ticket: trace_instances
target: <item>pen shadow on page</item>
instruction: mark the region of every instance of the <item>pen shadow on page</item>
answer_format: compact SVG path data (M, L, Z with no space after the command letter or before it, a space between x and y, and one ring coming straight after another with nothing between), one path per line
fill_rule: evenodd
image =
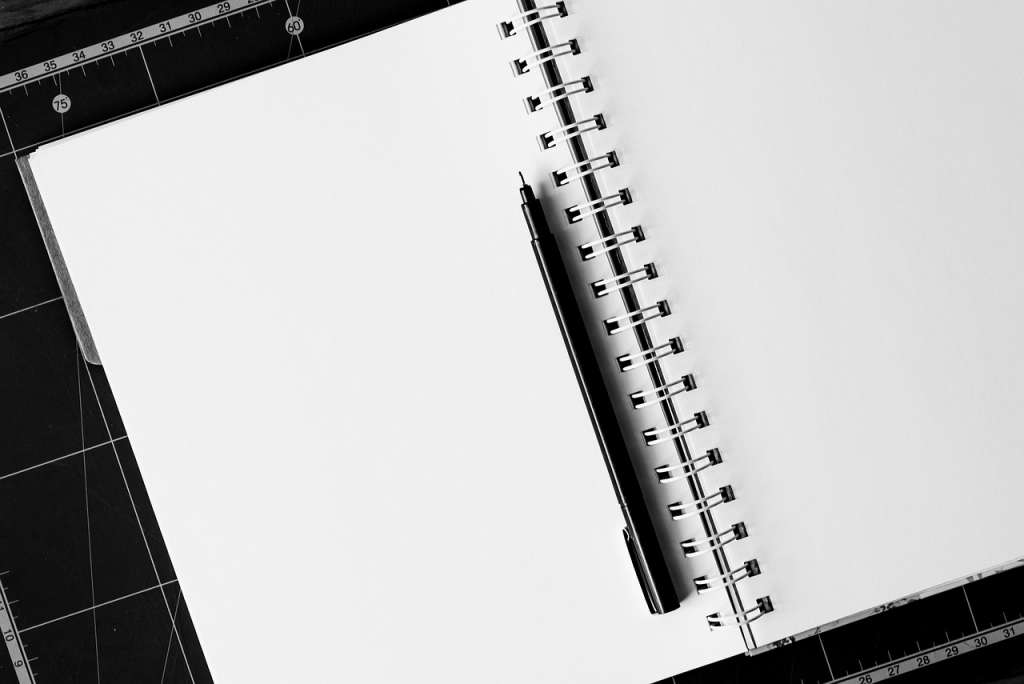
M590 327L590 336L602 362L602 374L609 390L615 397L616 415L630 438L630 453L634 455L632 463L639 479L652 519L660 522L656 527L660 548L668 566L679 602L696 594L693 567L685 562L680 543L693 536L684 526L671 519L667 507L678 500L680 490L662 486L657 482L653 468L639 458L646 447L641 437L643 430L651 425L641 424L640 416L628 407L626 397L639 387L633 387L613 368L615 355L602 337L597 325L608 313L592 295L587 285L610 273L610 265L607 259L598 258L584 263L573 240L573 233L579 236L579 231L570 231L567 224L564 198L551 191L547 183L539 182L537 186L537 198L547 216L563 259L569 267L574 294L584 318ZM621 561L631 576L634 572L628 552L621 547ZM636 599L642 606L645 600L641 589L632 580L629 591L636 594ZM609 543L621 545L621 527L609 535ZM586 229L593 233L590 239L597 238L597 230L591 221ZM609 490L609 505L615 505L615 495ZM593 466L604 469L598 458ZM570 365L570 359L566 355L565 362ZM622 303L616 302L621 311Z

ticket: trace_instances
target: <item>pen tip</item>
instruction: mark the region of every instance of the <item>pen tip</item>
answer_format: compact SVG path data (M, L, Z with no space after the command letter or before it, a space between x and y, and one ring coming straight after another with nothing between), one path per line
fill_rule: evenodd
M522 172L520 170L519 175L520 179L522 183L522 185L526 186L526 182Z

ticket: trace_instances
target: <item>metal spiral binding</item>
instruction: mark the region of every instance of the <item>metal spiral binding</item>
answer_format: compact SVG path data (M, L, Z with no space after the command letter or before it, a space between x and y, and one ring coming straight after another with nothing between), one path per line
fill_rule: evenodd
M694 475L710 467L720 464L723 460L717 447L708 450L703 456L675 464L659 466L654 470L660 484L667 484Z
M562 169L552 172L552 178L556 187L562 187L573 181L606 168L616 168L620 163L614 150L605 154L587 159L581 162L572 164ZM568 175L575 171L575 175Z
M746 562L741 566L729 572L712 577L704 576L699 577L694 580L698 593L705 593L737 582L743 579L760 574L760 567L757 561L753 559Z
M603 114L598 113L586 119L543 133L538 136L538 141L542 150L550 149L556 146L558 142L563 141L568 138L592 131L604 130L607 126Z
M648 348L632 354L623 355L616 358L620 371L624 372L635 369L656 364L661 359L667 356L682 353L684 350L681 338L676 337L663 344Z
M727 485L722 487L717 491L704 497L699 500L687 503L677 502L668 505L668 509L671 516L674 520L680 520L689 518L714 507L733 500L735 497L731 485Z
M618 293L626 312L603 322L609 336L631 331L640 349L615 359L621 372L645 369L653 388L629 394L634 410L658 407L667 426L643 430L644 441L651 446L667 442L673 444L679 462L659 466L653 470L660 484L686 483L691 499L668 505L668 513L674 520L698 519L706 536L687 540L679 544L685 557L711 555L718 572L694 579L698 594L721 588L729 600L732 612L717 612L707 616L710 627L738 626L748 650L757 646L750 624L774 609L769 597L758 598L754 607L745 608L736 584L762 572L756 558L733 568L723 548L748 536L746 525L741 521L720 531L710 511L737 498L730 484L707 493L698 473L723 462L721 453L715 447L694 458L686 435L709 425L708 414L703 410L683 418L674 401L678 395L697 389L693 374L669 382L661 365L663 358L684 352L682 340L676 336L661 344L653 339L648 322L671 314L666 300L647 307L641 303L635 286L659 276L654 263L631 269L623 247L646 239L641 226L616 231L610 209L633 202L631 191L624 187L610 193L601 189L599 172L620 165L615 150L594 156L588 152L584 135L607 128L605 117L599 113L577 120L571 100L595 89L590 75L563 82L558 65L559 58L580 54L579 42L574 38L555 44L549 43L545 23L568 15L564 2L538 6L535 0L517 0L520 14L497 25L503 39L522 31L529 36L533 53L511 62L516 76L537 70L543 75L545 90L524 100L528 113L553 108L560 126L538 136L540 149L547 150L563 145L568 148L572 163L550 174L557 189L578 180L587 199L565 209L566 220L573 224L592 218L599 236L577 248L584 262L605 255L613 274L590 284L595 298Z
M697 386L695 378L692 374L687 374L680 379L647 391L638 391L630 394L630 399L634 409L644 408L655 404L678 394L695 390Z
M642 241L646 238L640 225L632 227L628 230L602 237L579 246L578 249L582 259L586 261L619 249L626 244Z
M525 98L524 103L527 109L531 113L566 100L573 95L592 92L593 88L592 82L589 76L585 76L579 79L562 83L547 89L536 95Z
M661 428L649 428L643 431L642 435L647 445L652 446L670 440L688 433L697 430L707 427L710 423L709 419L705 411L701 411L696 413L690 418L676 422L677 423Z
M577 204L565 209L565 213L569 223L577 223L588 217L607 213L607 210L615 206L626 205L632 203L632 197L628 188L623 188L612 194L594 198L582 203Z
M774 609L770 597L765 596L757 599L754 607L729 614L713 613L707 616L708 623L714 629L731 626L746 626L770 612Z
M606 331L609 335L614 335L638 326L656 318L668 316L671 313L667 301L662 300L652 306L646 307L637 311L614 317L604 320Z
M595 297L599 298L628 286L631 286L643 280L654 280L658 275L655 265L653 263L649 263L640 268L621 275L607 278L591 283L591 287Z
M700 556L721 548L728 544L747 537L747 532L745 524L741 522L734 524L725 530L710 536L698 539L694 538L681 542L680 546L685 556L689 558Z
M521 75L529 72L531 68L562 56L579 54L580 50L578 43L574 38L569 41L538 50L525 58L519 58L512 61L511 64L514 74Z
M550 5L538 6L531 3L530 7L522 10L519 14L507 21L499 22L498 27L499 33L503 39L517 34L518 29L528 28L550 18L567 16L567 10L564 2L557 2Z

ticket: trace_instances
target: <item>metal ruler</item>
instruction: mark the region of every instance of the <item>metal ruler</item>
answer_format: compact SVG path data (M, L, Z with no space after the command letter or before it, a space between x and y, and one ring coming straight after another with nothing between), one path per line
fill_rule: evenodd
M7 596L6 588L3 584L2 577L0 577L0 633L3 637L7 651L11 659L18 684L35 684L35 680L22 638L15 623L15 619L11 611L11 603Z
M52 58L0 76L0 93L19 87L25 87L41 79L51 78L75 68L81 68L97 60L110 57L164 38L170 40L176 35L191 30L198 30L203 26L219 20L229 21L231 16L271 3L276 0L234 0L221 2L132 31ZM304 27L302 20L296 16L290 16L284 29L290 34L298 37ZM58 105L54 102L54 110L59 113L68 111L69 103Z
M43 143L147 109L253 72L302 57L308 52L304 34L309 22L295 11L303 0L224 0L135 28L87 45L71 45L59 54L0 75L0 111L4 130L0 132L0 157L27 152ZM307 0L306 5L319 18L336 19L323 1ZM321 29L315 49L328 47Z
M838 684L871 684L884 681L922 669L931 665L937 665L947 660L1020 636L1024 633L1024 618L1018 618L984 630L979 630L944 643L875 665L859 672L832 681Z

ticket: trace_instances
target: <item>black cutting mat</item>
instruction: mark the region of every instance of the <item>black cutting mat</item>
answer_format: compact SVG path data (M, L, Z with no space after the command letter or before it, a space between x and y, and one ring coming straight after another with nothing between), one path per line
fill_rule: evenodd
M207 682L211 679L102 368L82 364L60 294L13 160L12 148L24 153L38 144L444 7L447 0L275 0L271 4L169 41L129 50L75 72L0 94L0 107L11 135L0 134L0 577L38 682ZM1023 614L1022 568L900 608L752 658L741 656L666 681L671 683L773 681L820 683L884 660L889 652L912 652L915 643L942 643L947 632L967 629L961 593L967 591L981 625L998 624L1007 612ZM133 2L119 0L0 35L0 74L209 4L208 0ZM1007 641L901 677L897 681L993 681L1024 674L1022 649L1016 641ZM300 42L280 30L289 14L302 15L305 25ZM55 116L50 103L58 91L70 95L74 106L63 116ZM0 684L17 683L8 654L0 652ZM255 658L264 644L252 644Z
M98 681L169 682L211 681L202 655L134 459L102 370L83 363L62 300L58 299L0 319L0 377L4 378L3 428L6 440L0 486L0 544L4 589L38 682ZM0 681L13 681L11 660L0 658ZM186 659L193 675L185 671Z
M103 370L83 362L12 153L24 153L42 143L451 5L447 0L375 0L371 3L318 0L278 0L164 41L155 42L1 94L0 107L8 131L0 131L0 580L36 682L47 684L80 682L185 684L212 680ZM0 35L0 73L5 73L204 6L203 0L162 0L150 2L112 2ZM19 682L8 652L0 652L0 684ZM50 104L58 91L71 97L72 109L59 117ZM298 39L284 32L288 16L301 15L305 27ZM252 644L254 657L267 645Z

